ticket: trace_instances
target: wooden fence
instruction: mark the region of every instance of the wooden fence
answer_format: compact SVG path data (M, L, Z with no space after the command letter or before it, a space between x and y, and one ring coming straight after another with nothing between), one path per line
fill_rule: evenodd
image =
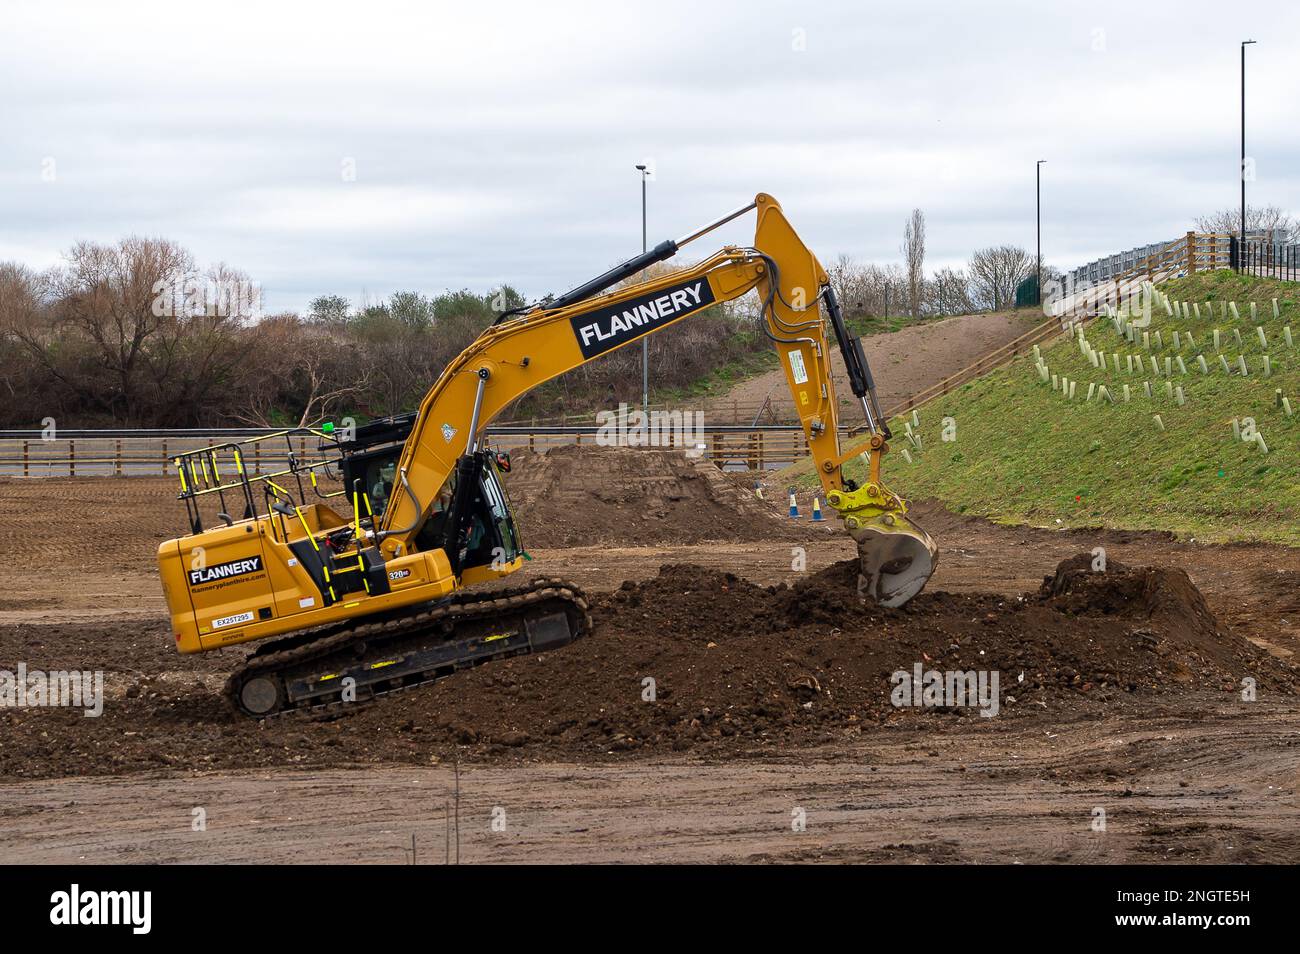
M1157 283L1179 276L1232 267L1234 237L1228 233L1208 233L1188 232L1180 238L1159 244L1155 251L1139 258L1126 268L1108 277L1085 285L1067 284L1062 297L1052 305L1058 318L1067 321L1098 315L1108 303L1116 306L1137 294L1145 282Z

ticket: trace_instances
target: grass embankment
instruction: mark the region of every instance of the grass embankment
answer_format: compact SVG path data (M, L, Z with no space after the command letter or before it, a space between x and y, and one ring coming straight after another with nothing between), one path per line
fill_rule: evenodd
M1003 522L1065 527L1102 526L1131 529L1163 529L1205 541L1266 540L1300 546L1300 283L1261 279L1220 271L1177 279L1160 286L1180 313L1171 317L1159 301L1152 301L1150 326L1137 329L1132 343L1106 317L1095 320L1084 331L1089 346L1105 354L1106 368L1095 367L1075 339L1057 339L1041 353L1050 373L1078 381L1073 401L1041 380L1032 354L926 405L920 412L920 449L905 437L903 418L890 423L896 435L886 462L886 483L909 498L936 497L955 510ZM1233 438L1232 420L1253 417L1268 449ZM1086 400L1090 382L1114 391L1115 403L1096 395ZM1200 304L1201 317L1182 318L1181 302ZM1275 398L1277 390L1290 399L1295 416L1288 417ZM956 440L942 441L944 417L956 425ZM1166 381L1184 391L1184 405L1167 395ZM1142 359L1142 370L1127 371L1127 356ZM1237 368L1238 356L1245 356L1249 373L1242 377ZM1263 356L1271 358L1272 376L1263 376ZM1235 300L1241 318L1222 310ZM1210 373L1200 371L1197 355L1205 357ZM1291 327L1293 347L1284 341L1284 327ZM1164 376L1164 358L1171 358L1172 375ZM1143 348L1143 330L1152 336L1149 350ZM1233 373L1223 371L1219 354L1228 360ZM1264 328L1266 346L1257 338L1256 325ZM1221 333L1218 351L1212 342L1215 328ZM1161 373L1152 373L1151 356L1156 357ZM1258 320L1251 320L1250 301L1256 304ZM1188 373L1180 373L1176 358L1182 357ZM814 482L806 467L799 481ZM1123 385L1130 387L1131 400L1124 402ZM1273 299L1277 299L1281 317L1274 318ZM1144 383L1150 381L1153 397L1146 397Z

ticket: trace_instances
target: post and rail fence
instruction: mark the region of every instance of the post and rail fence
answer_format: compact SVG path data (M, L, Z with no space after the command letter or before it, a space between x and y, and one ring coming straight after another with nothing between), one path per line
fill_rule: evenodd
M1250 238L1244 242L1232 234L1188 232L1176 240L1144 247L1142 255L1111 257L1120 262L1102 279L1055 302L1052 316L1012 342L986 354L959 371L885 410L887 419L912 411L1031 351L1033 347L1100 313L1104 302L1118 302L1137 292L1146 281L1157 282L1201 271L1229 268L1242 273L1291 281L1300 280L1300 246ZM173 476L175 455L226 442L277 433L273 428L226 428L218 429L185 429L57 430L52 437L39 430L0 430L0 477ZM680 446L726 470L767 470L795 462L808 454L808 443L799 424L776 421L771 402L747 403L705 398L706 412L713 419L730 417L732 424L710 424ZM593 412L527 422L509 422L488 427L488 438L504 450L544 451L556 446L597 442L600 431ZM247 465L257 475L283 468L294 445L291 439L287 450L257 447ZM296 453L302 460L321 450L307 437L297 437ZM650 410L684 414L698 409L662 405ZM843 428L847 438L862 428ZM757 423L766 414L773 423Z
M1053 313L1064 321L1095 316L1109 303L1116 305L1137 294L1146 282L1156 283L1202 271L1209 271L1234 267L1235 237L1228 233L1207 233L1190 231L1175 239L1153 244L1098 260L1067 273L1065 286L1060 297L1052 303Z

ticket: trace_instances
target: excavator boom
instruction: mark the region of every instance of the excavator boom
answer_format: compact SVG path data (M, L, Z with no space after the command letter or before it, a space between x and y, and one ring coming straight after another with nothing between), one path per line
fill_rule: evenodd
M667 241L548 302L499 319L448 365L427 393L413 417L378 427L394 448L385 456L354 437L339 441L350 521L325 504L296 500L281 482L247 473L248 449L229 444L237 477L225 485L219 477L218 447L176 458L194 533L159 547L160 566L180 650L191 652L292 633L262 646L231 681L232 702L252 715L347 698L349 689L367 696L414 684L486 659L562 645L589 627L582 591L562 581L545 580L502 597L475 598L464 587L510 575L526 560L498 474L502 461L484 446L483 431L510 402L551 379L714 306L756 291L762 310L762 328L777 352L826 497L860 547L862 593L887 606L900 606L922 589L935 568L935 544L907 515L906 503L880 481L880 464L889 436L860 341L848 331L823 267L798 237L776 200L761 193L750 203L675 241ZM639 283L621 283L750 210L758 215L752 247L727 246L698 263ZM862 440L844 449L827 329L843 355L849 386L866 419ZM203 531L194 498L227 490L247 501L242 521L223 513L226 525ZM864 483L845 475L843 465L860 456L868 463ZM266 513L255 504L253 484L267 497ZM317 466L291 460L291 471Z
M414 486L441 487L463 454L475 449L478 434L515 398L550 379L718 303L730 301L756 289L763 307L764 330L776 348L827 499L862 547L865 592L886 606L902 605L924 586L934 569L935 545L906 516L906 503L883 486L879 477L879 461L890 435L881 414L871 373L859 339L848 332L824 269L799 238L775 200L761 193L755 201L676 241L667 241L541 307L488 329L450 365L424 398L398 468ZM618 282L676 254L680 248L752 209L758 212L753 248L727 247L695 266L609 293ZM847 452L840 447L839 409L831 369L827 324L838 341L850 387L865 414L868 438ZM401 552L428 519L428 500L422 511L409 495L384 515L385 553ZM862 455L868 459L869 480L861 488L843 475L843 464ZM818 303L826 304L827 320L822 319Z

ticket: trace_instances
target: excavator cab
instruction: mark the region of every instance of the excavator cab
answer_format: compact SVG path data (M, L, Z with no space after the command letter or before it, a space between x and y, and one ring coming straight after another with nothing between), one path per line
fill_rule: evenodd
M442 548L445 552L454 572L467 582L481 577L485 569L493 576L518 563L524 556L513 514L500 475L499 455L495 451L483 450L464 455L433 503L423 525L415 537L416 548L422 551Z
M392 496L396 481L397 460L400 453L400 446L388 451L359 455L345 464L345 486L359 486L369 497L370 505L376 519L381 519Z
M524 554L500 474L509 467L509 456L489 449L465 455L431 502L422 526L415 536L415 548L420 551L445 549L453 570L460 575L483 568L503 568L515 564ZM397 442L409 435L411 415L405 415L357 429L357 434L347 446L339 462L344 485L367 495L375 523L380 522L395 493L400 497L398 464L404 444ZM469 475L465 483L468 493L462 498L458 491L464 473Z
M381 521L398 483L397 467L405 441L411 430L414 414L405 414L377 420L355 428L349 439L336 442L328 447L342 452L338 462L344 488L366 495L375 523Z

